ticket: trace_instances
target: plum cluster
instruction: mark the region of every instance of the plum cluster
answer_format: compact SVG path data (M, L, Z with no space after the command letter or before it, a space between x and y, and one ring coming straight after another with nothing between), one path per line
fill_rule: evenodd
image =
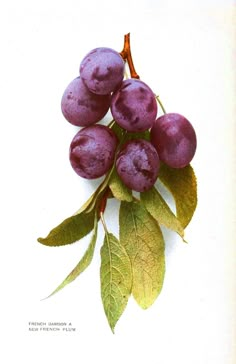
M125 62L119 53L112 49L103 47L92 50L85 56L80 65L80 76L74 79L67 87L62 97L61 104L62 113L71 124L82 127L72 140L70 147L70 161L73 168L78 175L84 178L91 179L101 177L109 171L115 162L117 172L124 184L131 189L140 192L147 190L153 186L157 179L160 166L160 161L173 168L182 168L188 165L194 156L197 142L194 128L186 118L176 113L167 113L157 118L158 105L155 95L148 85L136 78L131 78L124 80ZM111 127L97 124L106 114L110 110L115 122L127 135L148 131L150 141L139 137L133 137L123 141L119 140L117 136Z

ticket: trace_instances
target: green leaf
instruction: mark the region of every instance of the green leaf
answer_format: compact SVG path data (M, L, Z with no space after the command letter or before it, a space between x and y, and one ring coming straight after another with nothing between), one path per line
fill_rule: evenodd
M101 294L105 313L112 331L114 331L114 328L118 320L122 314L127 304L131 292L132 278L132 272L129 258L124 248L113 234L106 232L103 245L101 249L101 267L100 271L101 279Z
M167 188L171 193L175 199L177 216L184 229L188 225L194 214L197 204L197 183L193 168L189 165L183 168L178 169L171 168L162 163L159 173L159 177L161 181Z
M95 206L97 198L97 189L85 202L80 208L74 215L80 214L82 212L86 213L91 211ZM101 184L100 186L97 188L100 188Z
M133 133L129 132L126 135L126 142L127 140L140 139L144 139L148 141L150 140L150 132L149 130L145 130L147 131Z
M123 128L121 128L113 119L113 121L110 126L110 127L116 135L118 137L119 141L122 141L123 137L126 132Z
M140 194L141 200L148 211L154 218L156 220L162 225L169 229L170 229L178 233L182 238L183 240L184 236L184 230L180 222L176 217L167 204L155 187L153 187L153 188Z
M92 260L96 243L97 237L97 217L95 213L94 227L93 232L90 243L85 253L79 262L76 266L65 279L48 297L50 297L59 291L67 285L76 279L90 264Z
M46 238L38 238L38 242L44 245L51 246L60 246L70 244L75 242L81 239L89 233L93 229L94 223L95 209L94 209L87 213L83 211L64 220L63 222L53 229L50 232Z
M115 167L114 168L114 164L111 169L107 174L103 181L98 187L91 197L85 203L79 211L84 211L87 213L92 211L99 203L103 196L104 192L106 189L110 180L110 178L112 174Z
M164 242L161 230L157 222L148 212L140 202L135 201L131 202L121 202L120 211L120 242L125 248L131 261L133 276L132 294L139 305L146 310L156 299L162 288L165 271Z
M124 184L121 180L117 173L116 169L114 169L110 179L109 182L109 186L115 198L121 201L132 201L133 197L132 196L132 191L127 187Z
M150 131L148 130L141 132L132 133L134 132L128 132L124 129L120 127L117 123L118 122L113 121L110 126L113 131L114 131L121 143L134 139L141 139L150 140Z

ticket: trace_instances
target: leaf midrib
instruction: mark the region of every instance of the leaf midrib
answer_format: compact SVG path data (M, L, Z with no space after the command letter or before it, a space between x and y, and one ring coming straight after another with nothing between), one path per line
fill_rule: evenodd
M131 260L131 267L133 271L133 262L136 258L140 250L140 240L142 240L143 241L146 246L147 244L147 246L151 253L152 253L152 251L150 247L145 241L138 233L137 230L137 226L135 217L138 218L134 213L132 206L131 207L131 213L134 226L135 234L135 239L138 243L138 248L133 260L133 261ZM145 283L143 286L144 290L144 295L146 301L147 295L146 288L147 288ZM142 280L144 283L144 273L143 275L144 269L140 272L142 272ZM150 274L148 274L149 276L150 278ZM152 279L151 280L152 282Z

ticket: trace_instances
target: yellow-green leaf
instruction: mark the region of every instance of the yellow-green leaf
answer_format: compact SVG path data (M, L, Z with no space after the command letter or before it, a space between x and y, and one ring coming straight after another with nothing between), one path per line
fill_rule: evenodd
M177 216L184 229L188 225L195 211L197 204L197 183L193 168L189 165L183 168L179 169L171 168L162 163L159 173L159 177L161 181L167 188L171 193L175 199Z
M85 253L79 262L76 266L65 279L48 297L49 297L56 293L73 281L89 266L92 260L96 243L97 237L97 217L95 213L95 215L94 228L90 243Z
M163 283L165 271L164 240L159 226L157 222L148 212L140 202L134 201L132 202L121 202L120 211L120 242L125 248L131 261L133 276L132 293L135 299L140 306L145 309L149 307L155 301L161 290Z
M99 202L102 198L105 191L108 186L109 181L114 169L114 164L111 169L106 175L103 181L102 182L93 194L81 208L79 211L79 212L83 211L86 213L88 213L92 211L99 203Z
M184 230L180 222L176 217L167 204L155 187L152 187L151 189L140 194L141 200L148 211L159 223L167 228L172 230L176 232L183 238L184 238Z
M129 258L124 248L113 234L106 232L103 245L101 249L101 267L100 271L101 281L101 294L105 313L112 331L114 331L114 328L118 320L122 314L127 304L131 292L132 278L132 272Z
M44 238L38 238L38 242L44 245L51 246L60 246L70 244L75 242L79 240L85 236L93 229L94 223L95 210L94 209L87 213L83 211L66 219L60 224L49 232L48 236Z
M121 180L117 173L116 169L114 169L109 181L109 186L112 192L113 196L117 199L121 201L132 201L133 197L132 196L132 191L127 187L124 184Z
M85 202L80 208L74 215L75 215L79 214L83 212L86 213L91 211L95 206L97 199L97 191L95 191ZM97 188L100 188L101 184L100 186Z

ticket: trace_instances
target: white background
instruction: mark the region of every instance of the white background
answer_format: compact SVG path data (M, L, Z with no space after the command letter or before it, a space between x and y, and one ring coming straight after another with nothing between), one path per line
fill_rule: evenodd
M153 1L66 0L16 1L7 0L0 8L1 63L0 76L1 131L0 135L1 177L1 292L0 329L2 333L1 362L5 364L16 363L100 363L199 364L234 364L236 359L236 294L235 290L236 260L236 214L235 191L236 176L235 117L236 4L232 1ZM69 247L49 248L37 243L37 237L46 235L51 228L76 211L97 186L98 182L88 182L81 179L73 172L68 161L68 146L77 129L65 121L60 110L61 95L69 82L78 75L79 63L86 53L95 47L106 46L122 51L123 35L131 31L131 45L135 66L142 79L160 96L167 110L184 114L194 125L198 138L198 150L192 163L198 179L198 206L193 219L186 231L187 244L183 244L174 234L164 231L166 239L166 276L162 293L153 306L144 312L131 300L117 325L115 335L111 333L104 314L100 297L99 276L100 252L103 236L101 228L93 264L78 279L52 298L42 301L65 277L77 263L88 243L88 238ZM28 332L29 321L71 321L77 332ZM107 226L117 234L117 205L111 203L108 207Z

